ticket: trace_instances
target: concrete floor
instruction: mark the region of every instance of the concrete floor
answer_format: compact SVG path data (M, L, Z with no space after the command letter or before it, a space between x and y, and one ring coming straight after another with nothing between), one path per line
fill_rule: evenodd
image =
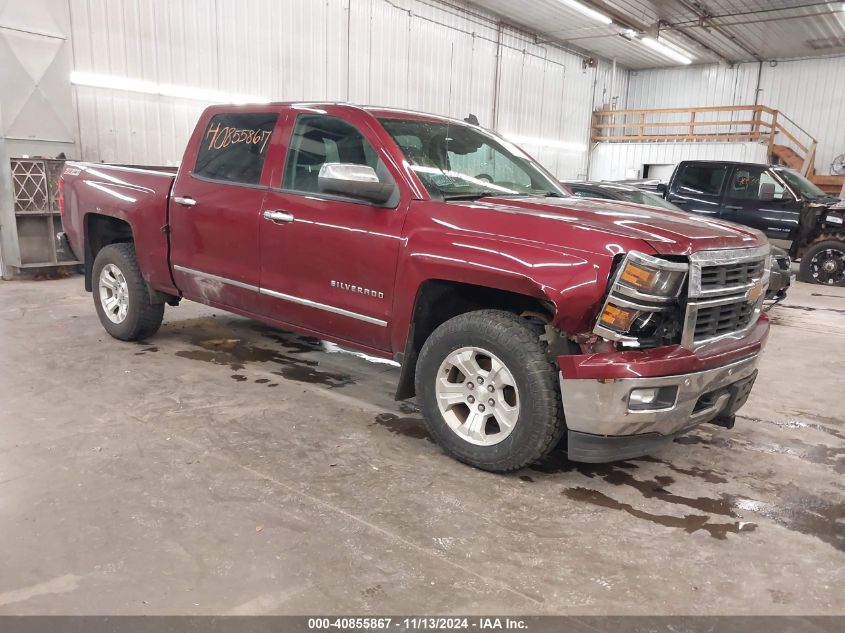
M195 304L168 310L162 331L144 344L121 343L105 335L80 279L0 284L0 614L514 613L527 614L845 614L845 419L842 384L845 367L845 290L799 284L773 313L774 327L755 390L734 431L703 427L654 457L601 467L576 466L557 453L544 465L504 477L485 473L451 461L427 438L414 407L391 401L397 370Z

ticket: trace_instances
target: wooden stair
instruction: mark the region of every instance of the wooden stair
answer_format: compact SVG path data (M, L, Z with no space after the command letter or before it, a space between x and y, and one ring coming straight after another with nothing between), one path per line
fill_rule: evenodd
M769 159L774 163L779 163L795 170L802 171L804 164L804 159L794 150L787 146L777 144L773 144L770 149L771 154ZM820 175L815 172L815 168L811 168L807 176L811 181L824 191L839 196L845 186L845 175Z
M818 175L814 169L818 141L782 112L759 104L750 105L649 109L611 110L597 110L593 113L591 129L591 143L697 142L718 141L757 142L768 144L768 161L785 165L804 175L825 191L845 198L845 175Z
M777 158L780 163L790 168L790 169L801 170L804 160L796 151L789 147L782 145L774 144L771 148L772 159Z

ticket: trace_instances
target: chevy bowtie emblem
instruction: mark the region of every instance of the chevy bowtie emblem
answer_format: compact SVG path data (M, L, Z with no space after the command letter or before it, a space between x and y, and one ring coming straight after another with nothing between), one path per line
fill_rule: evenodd
M763 286L762 281L757 281L754 286L749 289L746 296L749 302L756 302L760 297L763 293Z

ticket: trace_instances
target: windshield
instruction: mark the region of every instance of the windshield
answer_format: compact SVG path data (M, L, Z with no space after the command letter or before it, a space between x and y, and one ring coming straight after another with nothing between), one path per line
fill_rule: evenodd
M671 203L654 193L638 190L616 189L614 187L613 192L621 199L638 204L646 205L674 211L681 210L677 206Z
M380 122L401 149L410 166L420 178L431 195L445 199L469 199L487 196L566 196L565 191L532 160L511 144L471 126L458 123L390 118L381 118Z
M827 197L826 193L810 181L797 172L790 169L785 169L781 168L775 170L789 185L792 189L797 191L803 197L809 199L815 199Z

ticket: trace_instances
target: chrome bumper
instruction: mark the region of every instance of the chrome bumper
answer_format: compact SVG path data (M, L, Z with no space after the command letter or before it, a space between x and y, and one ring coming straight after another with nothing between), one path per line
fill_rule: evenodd
M754 374L760 356L756 354L728 365L695 373L652 378L633 378L600 380L588 379L564 379L561 374L560 383L567 429L571 432L602 436L630 436L640 434L657 434L661 436L671 436L713 419L723 413L731 400L731 393L721 390ZM646 410L633 410L629 408L629 395L632 390L651 387L678 387L674 404L665 408Z

